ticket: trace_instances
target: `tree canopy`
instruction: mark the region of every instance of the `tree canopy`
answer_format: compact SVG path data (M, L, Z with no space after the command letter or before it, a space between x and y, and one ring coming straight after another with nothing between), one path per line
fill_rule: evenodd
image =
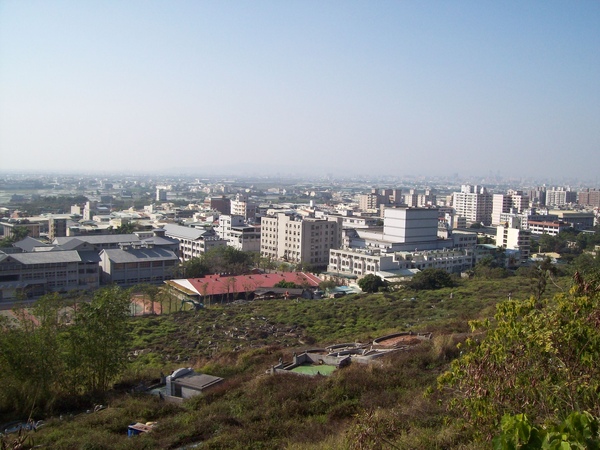
M281 288L288 288L290 289L298 288L302 287L293 282L289 281L282 280L275 284L274 287Z
M221 246L210 249L199 257L191 259L182 263L180 267L180 275L189 278L201 277L211 273L224 273L232 275L240 275L248 272L253 266L258 259L255 253L241 251L229 246Z
M369 274L363 277L364 278L359 279L357 283L363 292L372 293L377 292L381 289L385 289L387 287L387 283L380 277L373 274Z
M430 269L425 269L415 274L409 283L409 287L416 290L433 290L448 287L453 287L455 283L451 275L444 270L440 269L428 268Z
M11 235L0 240L0 247L9 247L13 244L25 238L29 235L29 229L25 227L21 226L15 226Z

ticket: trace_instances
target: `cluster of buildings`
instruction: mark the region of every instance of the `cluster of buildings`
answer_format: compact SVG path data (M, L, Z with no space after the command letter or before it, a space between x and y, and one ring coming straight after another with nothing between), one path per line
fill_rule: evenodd
M27 237L8 248L0 248L0 300L37 296L48 292L93 289L106 284L130 286L142 283L158 284L173 278L179 263L197 257L216 247L229 246L242 251L256 252L266 259L298 268L318 268L325 277L348 281L373 273L390 280L404 279L423 269L438 268L454 273L464 272L501 248L505 249L511 265L526 264L531 255L531 240L541 234L554 235L567 228L586 230L597 224L600 198L600 191L591 188L576 192L564 187L492 192L480 185L464 185L452 192L443 193L432 189L410 189L405 193L399 188L373 189L353 195L342 192L325 194L319 191L306 192L315 197L307 203L263 203L246 190L206 196L203 202L176 207L168 201L170 185L156 186L155 201L142 209L117 211L104 201L90 201L72 206L70 214L57 214L34 217L21 217L17 211L6 211L0 225L4 237L10 237L19 229L27 231ZM492 244L479 244L478 239L483 233L492 239Z

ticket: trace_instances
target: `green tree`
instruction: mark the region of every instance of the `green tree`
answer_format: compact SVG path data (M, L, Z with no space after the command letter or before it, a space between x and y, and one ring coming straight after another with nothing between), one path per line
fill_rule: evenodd
M179 276L186 278L200 278L210 273L210 269L204 260L204 258L196 257L197 258L192 258L180 264L177 272Z
M376 292L387 287L387 283L380 277L376 275L372 274L368 274L362 278L357 281L359 286L363 292L371 293Z
M127 223L123 223L119 226L118 227L111 230L112 234L130 234L137 230L137 224L136 224L132 222L125 222Z
M289 289L299 288L301 286L299 286L293 282L282 280L275 284L274 287L280 288L284 288Z
M69 327L71 347L70 369L81 377L81 386L85 392L94 392L98 393L106 391L123 369L127 360L128 340L129 338L127 324L130 314L130 291L115 287L101 289L95 292L90 303L81 303L75 318L75 323Z
M320 283L319 284L319 289L323 291L326 291L334 288L338 286L339 284L332 280L327 280Z
M531 273L531 276L534 282L534 286L533 286L535 298L539 302L546 290L548 282L551 280L552 276L556 276L558 272L555 265L554 265L549 257L547 257L535 266Z
M455 284L451 275L447 272L445 270L429 268L421 271L414 275L408 286L413 289L418 290L434 290L449 287L453 287Z
M9 247L13 244L20 241L29 235L30 230L26 227L22 226L15 226L12 231L11 235L0 240L0 247Z

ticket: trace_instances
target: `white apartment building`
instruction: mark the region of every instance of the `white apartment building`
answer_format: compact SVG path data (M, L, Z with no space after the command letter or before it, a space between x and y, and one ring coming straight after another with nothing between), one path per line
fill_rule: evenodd
M257 210L257 205L249 200L247 195L238 193L230 202L230 211L232 216L242 216L244 220L255 219Z
M518 214L526 210L529 206L529 197L521 191L510 190L507 194L493 194L492 219L491 225L498 225L502 223L502 215L507 213Z
M577 192L569 190L571 188L560 187L556 187L558 188L553 188L546 191L546 199L545 206L564 206L571 203L575 203L577 200Z
M245 223L243 216L239 215L221 215L219 218L219 224L216 230L217 234L223 239L227 241L227 245L242 251L251 251L260 252L260 240L261 236L260 227L250 226Z
M496 242L496 247L501 247L507 250L513 250L518 251L520 264L526 263L530 256L530 248L531 232L517 228L513 228L508 226L501 225L497 227Z
M378 209L379 203L379 194L371 192L373 193L361 194L359 198L359 209L363 211L367 211L374 210Z
M492 219L493 200L492 196L485 187L474 185L463 185L460 192L454 192L452 195L452 203L457 215L465 217L468 224L482 223L483 225L490 226Z
M263 217L261 221L261 255L277 260L318 265L326 265L329 259L329 249L341 247L342 233L341 219L337 218L320 219L310 218L303 218L297 215L280 213L270 217Z
M402 205L402 197L400 189L372 189L371 193L359 195L359 208L364 211L379 210L381 206L398 206Z
M425 189L424 193L420 193L415 189L410 189L408 194L405 194L404 198L404 202L407 206L411 207L415 207L436 206L436 195L432 189Z

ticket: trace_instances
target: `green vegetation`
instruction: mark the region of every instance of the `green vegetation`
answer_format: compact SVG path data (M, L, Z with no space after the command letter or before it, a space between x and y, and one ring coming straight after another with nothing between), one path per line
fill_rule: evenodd
M296 284L296 283L283 280L274 285L274 287L279 288L287 288L289 289L300 288L302 287Z
M113 379L129 390L142 381L150 382L178 367L195 367L198 371L226 378L225 383L180 405L169 404L149 395L109 392L108 409L61 420L38 408L38 416L47 418L47 425L34 433L35 444L60 449L167 449L202 443L201 448L380 449L449 448L473 450L500 444L507 448L539 448L521 447L526 429L549 442L577 443L595 439L598 378L593 365L600 345L596 340L597 282L580 276L569 292L570 278L559 278L550 271L538 271L535 277L523 270L519 275L496 279L453 280L453 286L415 292L411 289L355 295L334 299L290 301L271 300L215 305L201 310L129 319L127 336L128 362L121 376ZM372 365L353 364L326 377L305 377L297 375L268 376L264 372L281 358L289 362L293 352L339 342L363 342L395 331L433 332L433 339L416 346L412 351L390 354ZM125 437L128 423L154 421L159 423L151 433L133 438ZM540 275L547 280L540 299L530 295L537 290ZM148 297L160 302L160 290L147 289ZM476 397L479 379L488 396ZM590 412L568 418L572 412L585 409ZM549 389L541 403L538 389ZM552 389L552 382L560 383L561 389ZM468 322L479 326L471 333ZM500 427L500 417L508 417Z
M453 287L455 283L451 275L443 269L429 269L425 269L419 272L413 277L408 285L411 289L418 290L435 290L448 287Z
M537 302L535 298L524 301L512 300L499 304L494 321L472 322L473 329L485 333L479 344L474 337L466 341L467 346L473 346L473 350L452 363L452 369L439 379L442 387L450 387L455 395L451 406L460 412L469 422L478 426L481 431L493 432L498 424L498 418L506 414L524 413L541 421L566 418L572 411L585 410L597 416L600 412L597 401L597 394L600 388L600 371L596 363L600 353L600 332L598 328L599 296L591 296L574 289L568 294L557 295L552 301Z
M14 412L18 414L40 414L59 409L63 406L61 402L80 401L89 396L98 397L108 390L125 367L129 342L127 338L129 314L129 292L116 288L97 290L90 302L81 302L75 305L68 304L57 295L45 296L38 301L32 311L16 310L16 321L0 316L0 401L0 412Z
M530 449L555 450L569 449L596 450L600 449L599 420L586 412L572 412L563 422L556 424L551 424L545 428L534 425L523 413L513 416L507 415L502 418L501 433L493 441L494 450Z
M15 243L20 241L27 237L29 233L29 229L25 227L21 226L14 226L13 230L11 235L0 240L0 248L5 247L11 247Z
M264 259L259 259L258 254L241 251L229 246L220 246L209 250L199 257L191 259L181 264L179 270L180 276L188 278L194 278L201 277L210 273L225 273L233 275L240 275L248 272L252 267Z
M44 213L64 214L69 212L72 205L84 203L88 201L87 197L81 195L75 196L41 196L35 195L29 200L11 202L14 206L18 205L19 209L23 212L29 215L38 215Z
M387 287L387 283L380 277L373 274L369 274L358 280L358 284L362 291L368 293L372 293L377 292L380 290L385 290Z

